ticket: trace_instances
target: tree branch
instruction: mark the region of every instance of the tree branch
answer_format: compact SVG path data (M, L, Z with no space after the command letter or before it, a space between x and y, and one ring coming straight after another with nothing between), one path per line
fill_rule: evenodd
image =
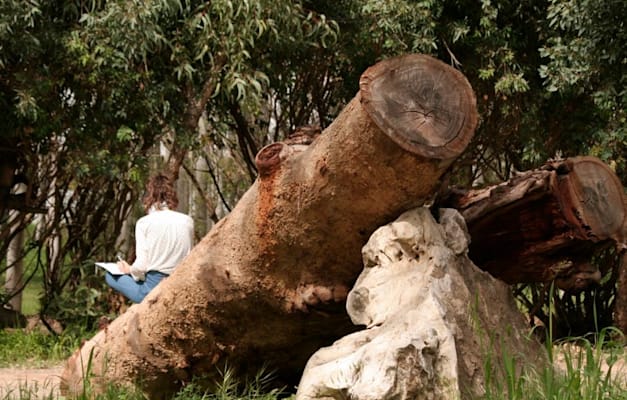
M213 203L209 197L205 194L202 188L195 175L185 163L183 163L182 166L190 179L194 187L204 200L206 206L208 210L211 210L211 214L210 216L211 220L215 223L219 220L215 212L215 207Z

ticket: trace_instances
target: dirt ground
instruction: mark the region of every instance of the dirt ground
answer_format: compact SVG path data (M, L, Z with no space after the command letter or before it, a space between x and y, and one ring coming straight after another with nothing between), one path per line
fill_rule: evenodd
M56 398L60 397L59 390L60 377L64 368L62 365L39 369L21 368L0 368L0 399L39 398Z

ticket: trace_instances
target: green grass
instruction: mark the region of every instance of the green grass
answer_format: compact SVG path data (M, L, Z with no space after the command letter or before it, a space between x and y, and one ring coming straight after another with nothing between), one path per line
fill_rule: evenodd
M557 346L549 342L547 346L550 364L542 370L526 370L514 365L512 356L502 355L502 360L505 367L504 373L498 376L487 372L486 393L480 400L627 400L627 366L625 366L626 356L622 340L614 342L610 338L609 333L614 333L612 329L603 329L596 338L595 345L585 338L571 339L570 343L562 343ZM620 374L611 373L617 367L622 368Z
M22 312L25 316L29 316L38 315L40 308L40 304L39 300L43 292L43 285L41 276L36 275L33 278L25 288L22 294Z
M21 384L16 387L4 388L0 388L0 400L36 399L41 400L54 400L59 398L58 390L50 380L42 383L27 383Z
M222 380L216 384L216 388L210 391L203 389L193 381L185 387L174 396L173 400L204 400L208 399L217 400L275 400L280 398L285 399L287 394L279 389L267 389L271 383L273 378L272 374L262 370L251 380L243 383L237 380L230 369L226 368L221 374ZM286 399L294 399L293 395Z
M65 335L55 336L41 332L27 332L16 330L0 330L0 368L44 368L57 365L68 358L80 345L82 338ZM242 384L237 381L231 370L227 369L222 373L222 380L216 384L215 389L211 391L204 389L194 381L188 384L171 399L176 400L271 400L286 399L286 394L276 389L267 389L272 380L272 376L262 371L249 382ZM54 387L48 383L31 383L9 388L0 387L0 400L33 400L42 398L52 400L61 398ZM85 381L83 392L76 399L81 400L94 399L107 400L146 400L145 396L136 389L111 385L103 392L95 396L89 382ZM88 376L90 367L88 362L87 371Z
M48 333L36 331L27 333L22 330L10 330L0 330L0 367L4 368L9 367L17 367L26 366L30 368L40 367L44 367L57 364L69 357L79 346L82 338L73 336L66 335L54 336Z
M620 381L611 373L619 361L625 363L626 354L622 342L613 342L610 337L611 330L603 330L596 339L594 345L586 339L578 339L570 344L548 345L549 359L560 368L547 368L540 370L525 369L515 363L514 358L504 354L499 356L505 367L502 375L487 374L486 393L480 400L627 400L627 388L624 381ZM78 346L80 338L55 337L41 333L25 333L17 331L0 331L0 367L25 365L30 367L56 363L67 358ZM287 395L277 390L268 390L272 376L262 371L253 379L243 385L238 382L230 370L226 369L221 380L211 392L192 381L171 399L176 400L277 400ZM112 399L141 400L145 396L133 389L110 386L106 392L95 397L104 400ZM12 392L0 395L0 400L23 400L41 398L41 388L24 386ZM87 382L84 392L78 399L94 398Z

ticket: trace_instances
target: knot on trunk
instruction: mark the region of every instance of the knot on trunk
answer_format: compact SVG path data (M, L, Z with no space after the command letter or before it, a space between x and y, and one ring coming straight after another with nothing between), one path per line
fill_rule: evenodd
M288 146L283 143L273 143L262 148L257 155L255 159L255 163L259 172L260 177L266 177L272 175L275 171L279 169L281 163L287 156Z

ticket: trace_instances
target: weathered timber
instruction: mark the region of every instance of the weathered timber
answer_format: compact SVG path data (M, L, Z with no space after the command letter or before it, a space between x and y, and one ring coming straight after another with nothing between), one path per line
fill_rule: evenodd
M466 146L473 134L477 120L473 90L460 72L428 56L410 55L378 63L363 73L358 94L339 115L308 147L300 143L276 143L263 148L255 158L260 176L229 215L220 221L180 264L174 274L159 285L141 304L134 306L91 339L69 359L63 375L63 391L80 394L86 378L96 387L103 382L129 383L136 381L149 398L166 397L194 375L215 376L216 367L225 363L241 372L255 371L264 363L277 370L278 377L295 384L312 352L355 329L347 317L344 305L347 293L362 269L361 249L375 229L431 198L442 174ZM92 362L89 376L83 376L88 359Z
M625 247L627 232L627 207L624 202L621 182L610 168L595 157L576 157L563 160L549 162L540 169L522 173L501 185L465 192L449 192L441 203L459 210L465 218L472 238L470 257L481 268L509 283L544 282L555 280L557 286L565 290L576 292L601 278L601 272L589 263L591 252L605 246L616 246L621 252Z

